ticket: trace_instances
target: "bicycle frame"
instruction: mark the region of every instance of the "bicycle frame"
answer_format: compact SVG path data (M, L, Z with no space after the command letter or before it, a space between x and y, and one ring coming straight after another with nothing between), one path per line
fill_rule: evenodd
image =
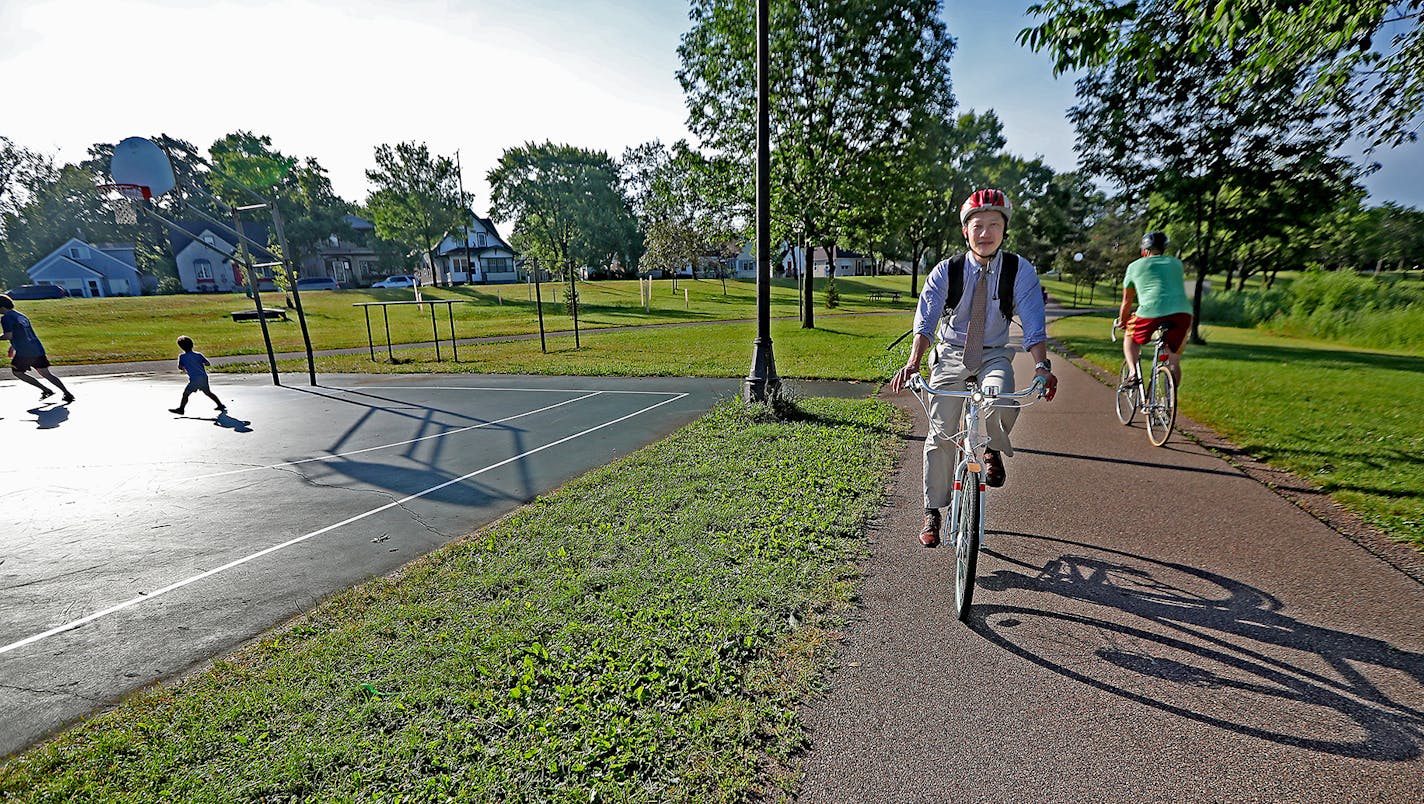
M1122 406L1124 386L1120 384L1118 390L1118 416L1121 423L1130 424L1135 413L1142 412L1147 422L1149 440L1156 446L1162 446L1170 435L1175 421L1175 380L1171 373L1168 357L1170 352L1166 344L1166 329L1159 328L1151 334L1154 346L1151 364L1144 374L1141 354L1135 369L1137 377L1137 385L1126 390L1132 404L1132 410L1124 415ZM1158 384L1164 380L1160 378L1162 368L1166 369L1166 395L1171 398L1167 405L1160 405L1154 401L1158 399ZM1119 322L1114 321L1110 330L1110 338L1115 342ZM1160 435L1155 430L1161 430Z
M966 621L972 596L978 551L985 535L986 483L987 471L981 452L989 443L982 421L984 408L1005 407L1035 393L1042 397L1046 391L1044 381L1038 377L1029 388L1017 392L999 393L995 387L981 388L973 379L968 382L964 391L948 391L931 388L917 373L910 378L909 386L925 411L929 426L941 437L954 443L958 451L951 497L949 528L955 538L956 566L955 598L958 618ZM962 398L966 400L963 413L964 427L951 437L940 429L920 392L930 395ZM973 497L968 497L962 493L971 481ZM972 503L972 510L965 512L965 503ZM966 524L964 517L973 520Z

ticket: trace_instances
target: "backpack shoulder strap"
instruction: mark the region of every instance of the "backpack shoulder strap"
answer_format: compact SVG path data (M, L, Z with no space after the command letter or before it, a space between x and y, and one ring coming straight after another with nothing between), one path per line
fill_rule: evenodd
M950 316L962 297L964 288L964 275L965 255L961 253L948 260L948 287L944 306L941 317L945 318Z
M1015 285L1020 259L1016 253L1006 251L1002 260L998 286L1000 309L1006 320L1011 320L1015 311Z

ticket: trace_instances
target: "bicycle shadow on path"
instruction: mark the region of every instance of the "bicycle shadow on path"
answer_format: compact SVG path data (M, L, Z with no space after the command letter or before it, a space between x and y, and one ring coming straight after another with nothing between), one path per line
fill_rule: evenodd
M980 577L978 586L987 591L1015 591L1047 595L1042 606L976 603L968 626L994 645L1057 674L1102 691L1195 722L1274 743L1337 756L1389 762L1410 761L1424 755L1424 654L1397 649L1384 640L1311 624L1285 614L1282 602L1266 591L1206 570L1078 541L1010 531L993 531L985 552L1007 565ZM1001 551L991 549L995 541L1013 543Z

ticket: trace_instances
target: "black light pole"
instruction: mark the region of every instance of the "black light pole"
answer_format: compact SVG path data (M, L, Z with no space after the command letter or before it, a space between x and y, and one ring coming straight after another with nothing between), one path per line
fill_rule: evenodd
M780 393L780 379L776 372L770 329L770 293L771 271L770 213L769 81L769 0L757 0L757 94L756 217L757 281L757 327L751 371L744 383L744 402L764 402Z

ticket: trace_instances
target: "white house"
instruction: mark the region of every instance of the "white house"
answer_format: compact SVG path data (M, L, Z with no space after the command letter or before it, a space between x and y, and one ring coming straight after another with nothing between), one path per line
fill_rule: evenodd
M33 284L63 286L72 297L135 296L156 289L156 280L140 272L136 266L133 244L106 244L92 245L77 238L71 238L26 270Z
M485 283L509 283L519 281L513 248L501 237L490 219L472 215L467 231L461 230L447 236L435 249L434 266L430 265L429 254L424 257L420 270L421 281L430 284Z
M182 231L168 231L181 284L187 292L223 292L246 291L246 279L240 266L233 263L232 256L235 252L234 235L205 221L179 222ZM244 235L251 241L265 244L268 240L267 225L246 220L243 224ZM272 256L261 251L255 251L249 242L248 255L255 262L272 261ZM270 279L273 275L271 267L257 270L259 277ZM264 282L261 289L268 290L268 283Z

